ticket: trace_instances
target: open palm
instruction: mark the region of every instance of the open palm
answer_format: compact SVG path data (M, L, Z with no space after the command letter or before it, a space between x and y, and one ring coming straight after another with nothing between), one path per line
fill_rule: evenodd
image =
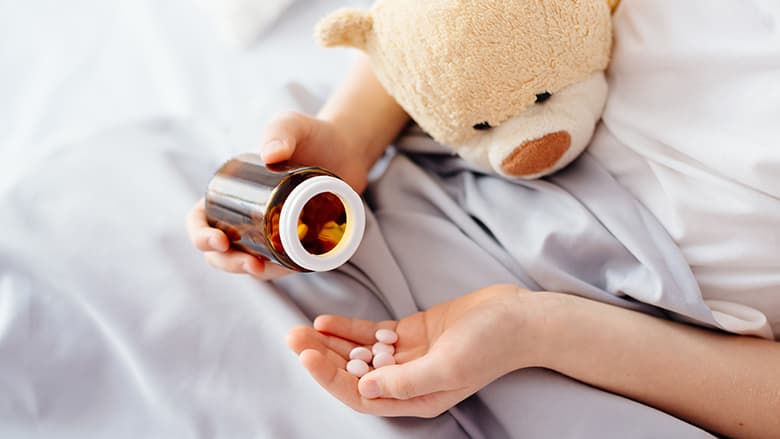
M334 396L357 411L384 416L403 416L434 417L444 412L497 378L519 367L533 366L532 354L522 337L527 312L525 303L530 293L512 285L497 285L482 289L399 320L378 322L329 315L316 318L313 327L294 328L288 336L288 344L300 357L302 363L316 381ZM374 334L380 328L392 329L398 333L395 357L397 364L374 370L359 379L345 370L350 350L358 346L370 347L375 341Z

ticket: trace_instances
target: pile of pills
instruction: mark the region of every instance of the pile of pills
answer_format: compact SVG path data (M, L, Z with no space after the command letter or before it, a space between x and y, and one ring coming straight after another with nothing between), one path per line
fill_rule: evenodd
M376 343L369 349L365 347L357 347L351 350L349 357L350 359L346 366L346 370L354 376L361 377L370 371L369 363L375 368L374 369L396 364L394 356L395 350L394 344L398 341L398 336L396 332L388 329L380 329L375 333Z
M346 212L343 204L336 195L326 192L318 195L307 202L298 218L297 229L297 236L304 248L311 254L320 255L327 253L337 246L344 236L347 224L346 219ZM280 232L281 205L277 205L270 208L268 215L270 221L265 232L274 249L281 253L285 252L282 244Z

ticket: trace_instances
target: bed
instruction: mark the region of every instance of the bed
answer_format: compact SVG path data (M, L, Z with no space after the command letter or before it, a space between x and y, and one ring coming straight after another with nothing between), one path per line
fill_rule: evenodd
M293 293L297 280L288 280L285 289L210 269L188 241L183 226L184 214L203 191L210 173L229 156L255 148L263 121L281 108L312 112L336 84L355 54L317 49L310 35L315 20L338 5L367 6L369 1L300 0L287 7L248 48L230 47L220 39L210 16L190 0L82 0L71 2L20 2L5 4L0 20L4 43L0 48L0 320L0 438L283 438L368 436L385 438L530 437L711 437L706 432L656 410L539 369L514 373L436 419L383 419L356 414L329 396L311 379L283 342L289 327L308 322L322 307L300 305L318 293L333 311L370 318L383 318L393 306L372 296L358 301L335 285L352 285L360 276L320 281L318 289Z

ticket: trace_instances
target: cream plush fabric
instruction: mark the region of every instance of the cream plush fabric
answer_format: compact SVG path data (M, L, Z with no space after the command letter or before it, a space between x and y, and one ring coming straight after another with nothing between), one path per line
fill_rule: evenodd
M492 135L487 127L497 128L511 119L523 118L542 92L552 93L551 100L568 87L591 79L607 67L612 42L610 7L616 3L605 0L503 0L483 2L466 2L451 0L379 0L368 13L345 8L323 19L317 29L317 37L324 46L353 46L367 53L380 80L388 91L422 128L440 142L450 145L476 165L508 175L536 177L560 168L582 151L590 139L594 125L601 113L606 95L604 88L598 85L576 95L592 102L580 106L587 110L575 117L547 115L542 119L554 121L543 134L533 129L523 131L539 137ZM555 133L557 141L536 142L532 153L515 151L518 147ZM571 129L587 135L572 139ZM567 100L556 107L564 109L570 105ZM587 129L569 126L585 123ZM512 164L519 156L525 163Z

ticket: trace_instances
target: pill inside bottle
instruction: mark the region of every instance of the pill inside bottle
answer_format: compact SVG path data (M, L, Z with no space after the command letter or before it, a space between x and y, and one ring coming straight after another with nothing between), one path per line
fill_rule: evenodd
M346 210L341 200L336 194L325 192L315 196L305 204L298 218L296 232L298 238L306 251L313 255L323 255L333 250L341 241L345 233L347 224ZM271 240L275 248L279 250L283 249L279 228L280 213L276 211L274 215L271 231Z
M346 183L327 170L315 167L298 166L289 164L265 165L257 154L244 154L229 161L219 169L210 182L206 197L206 214L209 224L224 231L234 248L272 261L296 271L329 271L345 263L358 249L365 227L365 213L361 199Z

